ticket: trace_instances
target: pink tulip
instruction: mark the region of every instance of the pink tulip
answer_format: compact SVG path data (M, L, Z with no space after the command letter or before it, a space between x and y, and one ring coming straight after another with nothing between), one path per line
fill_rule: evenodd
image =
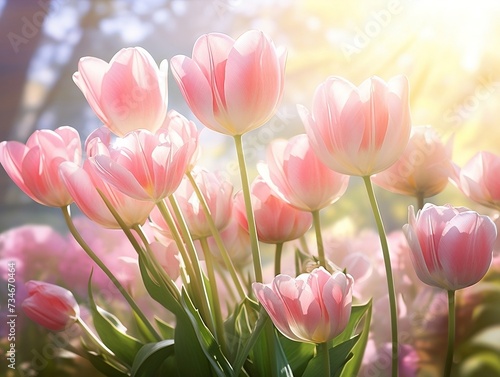
M73 80L82 92L93 110L106 127L120 137L132 131L140 129L146 129L154 133L162 126L167 112L167 90L168 62L164 59L159 68L149 53L140 47L122 49L114 55L109 63L95 57L84 57L80 59L77 72L73 76Z
M178 187L191 161L192 155L197 147L198 133L192 122L185 122L187 129L179 130L172 128L162 127L154 134L146 130L139 130L131 132L124 137L115 145L102 145L98 152L89 156L92 166L101 178L127 195L139 200L148 200L156 202L172 194Z
M289 241L300 237L305 234L312 224L312 217L311 213L296 209L273 194L271 189L259 175L254 181L251 187L252 203L252 207L254 211L258 237L261 242L274 244ZM235 205L236 215L241 226L248 231L248 223L246 217L246 212L242 192L239 192L235 200Z
M311 113L304 107L299 105L298 110L304 124L314 150L322 161L332 169L340 173L358 176L369 176L385 169L392 165L404 151L410 135L411 124L408 95L408 82L405 76L396 76L387 83L377 77L368 78L357 88L349 82L339 77L330 77L316 89Z
M28 297L22 302L22 308L28 317L39 324L53 331L62 331L77 320L80 314L80 309L72 293L69 291L59 286L43 282L31 280L26 283L26 287L28 291Z
M84 162L83 167L70 163L62 163L60 169L60 174L76 203L85 215L100 225L106 228L116 229L121 227L107 207L98 190L104 195L127 226L131 227L138 224L143 224L154 206L154 203L135 199L123 193L113 186L109 184L95 171L89 159ZM111 136L109 129L102 127L93 132L88 138L86 144L86 152L89 157L96 155L109 153L108 146L110 144Z
M478 282L486 273L491 263L493 246L497 235L496 227L490 218L479 214L464 207L438 206L427 204L415 215L413 206L409 207L408 223L403 228L411 250L411 259L418 277L426 284L448 290L456 290L470 286Z
M441 192L446 186L448 182L448 178L452 175L453 169L451 161L452 147L451 141L444 145L435 130L430 127L413 127L411 136L408 144L404 152L397 162L384 171L372 177L373 182L387 190L398 194L421 197L425 198L433 196Z
M186 101L197 118L207 127L215 131L232 136L241 135L263 125L272 117L282 98L284 82L284 74L286 55L279 53L270 39L260 31L248 31L235 40L224 34L214 33L203 35L196 42L193 49L192 58L178 55L171 59L172 71Z
M322 267L318 267L310 273L301 274L296 278L281 274L275 277L271 284L253 283L253 290L258 300L268 313L278 330L285 336L297 342L323 343L333 339L343 331L348 323L351 311L352 291L353 280L350 275L339 272L332 274Z
M453 181L468 198L482 205L498 210L500 210L500 176L498 172L500 171L500 156L485 151L478 153L468 161L466 165L460 170L457 166L455 174L452 177Z
M43 205L54 207L63 207L71 204L73 200L60 177L58 171L59 165L66 160L79 164L82 158L81 143L78 132L70 127L60 127L54 131L50 130L37 130L30 137L25 145L15 141L3 141L0 145L0 161L9 176L23 192L35 201Z
M314 211L319 210L335 202L343 195L347 188L349 180L349 176L337 173L331 170L318 159L312 149L306 134L294 136L289 141L275 140L269 146L267 152L267 164L260 163L257 167L260 174L265 181L282 200L299 209L306 211Z
M98 190L104 195L127 226L131 227L140 224L144 224L154 206L154 202L147 202L129 197L114 187L106 183L94 170L91 166L89 160L85 160L83 167L77 165L70 162L64 162L60 167L60 174L73 198L76 204L85 215L98 224L106 228L113 229L120 229L121 227L107 207Z
M228 225L232 212L232 201L233 187L231 183L206 170L201 170L192 173L206 201L216 227L219 231L224 229ZM191 184L187 178L184 178L176 191L174 195L178 203L188 228L193 239L198 239L208 237L212 235L210 228L208 224L201 204ZM155 208L151 214L151 219L153 227L156 231L160 233L160 237L171 238L171 232L159 211ZM166 203L170 209L170 203Z

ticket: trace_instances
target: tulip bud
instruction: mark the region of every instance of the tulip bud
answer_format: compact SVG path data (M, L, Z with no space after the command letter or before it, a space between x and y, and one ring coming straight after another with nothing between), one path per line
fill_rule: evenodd
M28 317L39 324L53 331L62 331L78 319L80 312L79 306L71 292L59 286L39 281L27 281L26 286L29 296L22 302L22 308Z

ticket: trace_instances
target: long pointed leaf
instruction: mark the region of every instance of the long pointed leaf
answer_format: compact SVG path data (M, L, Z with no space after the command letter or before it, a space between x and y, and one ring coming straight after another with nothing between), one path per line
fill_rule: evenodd
M183 311L179 303L171 294L167 289L163 289L160 285L151 278L150 274L147 269L141 256L139 256L139 266L142 278L145 286L147 290L151 297L172 313L177 314Z
M329 349L330 367L330 377L334 377L339 376L344 366L352 356L351 350L359 339L359 335L356 336ZM323 359L324 355L319 354L310 361L302 377L315 377L323 375ZM356 375L349 375L352 377Z
M169 356L173 356L175 352L173 339L167 339L169 340L164 340L157 343L149 343L143 346L137 354L131 369L131 377L148 377L156 375L162 365Z
M191 323L194 329L199 342L208 360L213 367L216 374L221 377L231 376L234 370L222 352L219 345L213 335L203 321L198 311L194 306L190 298L183 288L182 295L182 302Z
M92 274L90 275L88 286L88 290L89 300L94 326L102 342L115 354L118 359L128 365L132 365L136 354L143 345L139 340L125 333L126 329L115 316L107 312L103 309L97 306L93 297L91 283Z
M346 365L342 372L341 377L357 376L359 372L366 347L368 340L372 314L372 301L369 301L366 313L364 317L364 322L362 331L360 335L360 339L353 348L353 357Z

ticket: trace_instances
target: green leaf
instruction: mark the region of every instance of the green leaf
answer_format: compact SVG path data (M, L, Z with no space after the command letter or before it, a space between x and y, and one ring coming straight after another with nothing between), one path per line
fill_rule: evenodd
M219 345L211 332L206 326L201 317L198 310L194 306L190 298L183 289L181 299L187 315L195 332L198 341L208 360L214 369L215 373L220 377L231 376L234 370L222 352Z
M271 321L267 321L264 325L264 331L261 332L254 346L250 355L251 359L253 362L257 375L262 376L280 376L293 377L292 371L277 335L273 325ZM272 335L272 339L274 342L274 349L269 348L268 337L265 331L269 331ZM267 329L266 326L270 326Z
M127 377L128 373L121 371L111 363L104 359L102 355L94 354L96 353L87 352L86 357L94 367L106 376L111 377Z
M131 377L150 377L158 374L158 371L161 367L167 358L173 356L175 352L174 343L174 339L169 339L154 343L149 343L143 346L137 354L131 369Z
M342 372L341 376L344 377L357 376L359 372L366 347L368 340L371 321L372 313L372 302L371 300L365 305L366 309L362 311L365 312L363 328L361 332L359 340L353 348L353 355L352 359L348 362Z
M143 339L147 342L156 342L157 340L156 336L155 336L145 324L143 320L137 314L135 311L132 311L133 314L135 319L136 324L140 334L141 334Z
M105 375L111 377L124 377L128 376L128 368L125 366L120 364L118 360L109 358L107 354L100 354L96 353L93 349L88 346L85 340L81 337L81 344L83 348L86 352L85 357L95 368Z
M254 347L261 334L262 330L269 319L268 315L262 307L259 316L251 333L251 335L243 344L238 351L233 364L234 376L237 376L246 361L248 356Z
M358 335L329 349L330 367L330 377L335 377L340 376L342 369L352 356L351 350L359 339L359 335ZM315 377L323 375L323 364L322 359L325 355L320 354L310 360L302 377ZM357 375L348 375L352 377Z
M154 318L161 335L164 339L173 339L174 337L175 331L175 327L169 324L161 319L157 317Z
M310 343L306 343L294 341L287 338L281 335L279 335L280 342L283 348L285 354L292 370L294 376L301 376L304 372L309 362L314 356L315 349L315 345Z
M138 261L141 274L146 289L151 297L171 312L177 315L179 313L183 311L178 301L172 295L169 290L160 286L160 284L152 279L150 273L147 269L141 256L139 255Z
M226 339L227 347L230 353L227 357L231 360L235 360L240 353L243 352L244 346L246 342L252 335L256 321L257 321L259 313L259 308L257 304L246 297L236 306L236 307L225 322L224 327L226 335ZM244 358L248 355L249 349Z
M200 344L194 329L189 319L186 314L179 314L177 318L174 337L175 343L175 355L176 363L178 366L178 372L180 376L199 377L211 376L211 366Z
M339 344L351 338L355 335L359 324L363 318L363 317L368 310L370 310L370 315L366 317L368 317L368 321L370 321L371 313L372 302L370 299L366 304L362 305L352 306L350 318L348 323L346 327L343 332L333 339L332 346Z
M96 305L93 297L91 283L92 274L91 272L88 285L88 292L90 304L90 308L93 320L94 326L101 340L116 356L119 360L128 365L132 365L136 354L143 345L139 340L125 333L126 329L115 316Z

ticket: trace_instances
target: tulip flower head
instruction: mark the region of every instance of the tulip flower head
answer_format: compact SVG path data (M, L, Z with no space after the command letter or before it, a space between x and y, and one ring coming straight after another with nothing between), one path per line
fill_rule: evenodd
M482 151L473 156L461 169L456 166L455 173L452 177L453 181L468 198L480 204L493 209L500 210L500 181L498 172L500 171L500 156L494 154L486 151Z
M349 176L338 173L330 169L318 159L310 145L307 135L303 134L292 137L289 141L275 140L269 146L267 152L267 164L260 163L257 167L260 174L276 195L289 204L299 209L310 212L322 209L338 200L346 191L349 180Z
M450 140L446 145L440 140L436 131L428 126L422 126L418 127L413 127L409 142L404 152L395 164L394 164L387 169L373 176L371 181L389 191L399 194L425 198L433 196L441 192L446 186L453 171L451 160L452 144Z
M80 136L76 130L70 127L61 127L55 130L37 130L29 138L26 145L15 141L4 141L0 143L0 161L9 176L23 192L35 201L43 205L54 207L64 207L74 202L59 174L59 165L66 160L80 165L82 154Z
M408 223L403 228L411 250L411 260L418 277L426 284L448 290L457 290L473 285L483 278L491 263L493 246L497 236L496 226L488 216L481 215L464 207L440 206L427 204L415 215L413 206L409 206Z
M60 165L60 174L73 198L75 202L80 209L87 217L103 227L110 229L120 229L120 225L107 207L101 195L102 194L109 202L125 224L130 227L140 224L144 224L154 206L154 202L147 202L135 199L123 193L108 183L99 176L91 166L89 160L85 160L83 167L70 162L65 162Z
M253 290L258 300L268 313L277 329L285 336L297 342L322 343L327 342L341 333L345 328L349 320L351 310L353 278L349 275L341 272L330 273L322 267L318 267L309 273L302 274L295 278L281 274L275 277L271 284L253 283Z
M251 187L252 201L252 207L254 211L258 237L261 242L275 244L293 240L300 237L305 234L312 224L312 217L311 213L294 208L274 194L272 190L259 175L254 181ZM248 231L248 223L246 217L246 212L242 192L239 192L235 199L235 203L236 215L240 224Z
M283 93L286 54L278 52L271 40L260 31L248 31L235 40L224 34L214 33L203 35L196 42L193 48L192 58L178 55L171 59L172 71L186 101L197 118L207 127L215 131L232 136L241 135L263 125L272 117L281 100Z
M163 125L167 111L168 94L167 90L168 62L164 59L159 68L149 53L140 47L122 49L114 55L109 63L95 57L84 57L80 59L77 72L73 76L73 80L82 92L93 110L106 127L118 136L123 136L132 131L140 129L146 129L154 133Z
M29 296L22 302L22 308L28 317L39 324L53 331L62 331L77 320L80 314L80 309L72 293L69 291L59 286L39 281L27 281L26 286Z
M198 135L193 123L185 123L191 130L186 132L172 128L162 127L154 134L146 130L139 130L131 132L121 139L119 145L103 144L95 154L88 156L92 166L101 178L125 194L139 200L147 200L155 202L172 194L178 187L191 161L192 156L197 147Z
M318 86L314 95L311 113L304 107L299 105L298 110L314 150L320 159L332 169L340 173L357 176L369 176L386 169L394 163L404 151L409 139L411 127L408 93L408 82L405 76L397 76L386 82L377 77L372 77L366 80L358 87L340 77L331 77Z

